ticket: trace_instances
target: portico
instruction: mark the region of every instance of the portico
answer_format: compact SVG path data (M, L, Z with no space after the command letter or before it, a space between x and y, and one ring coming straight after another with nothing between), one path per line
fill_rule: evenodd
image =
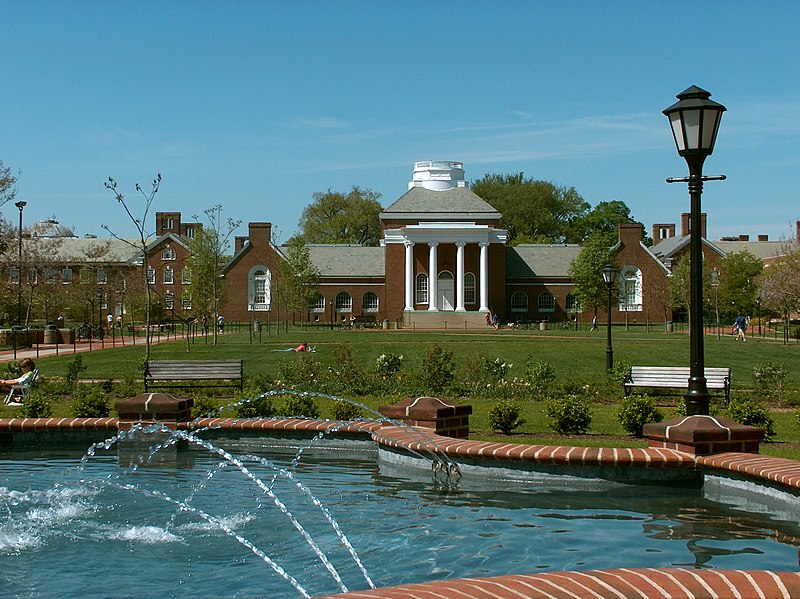
M498 227L501 214L470 190L464 180L463 164L457 162L441 161L415 162L413 180L409 184L409 191L381 214L383 233L382 243L386 248L387 297L391 297L394 290L401 291L403 312L484 312L504 306L505 248L508 233ZM402 261L402 279L393 277L391 273L398 273ZM402 247L402 258L397 252Z

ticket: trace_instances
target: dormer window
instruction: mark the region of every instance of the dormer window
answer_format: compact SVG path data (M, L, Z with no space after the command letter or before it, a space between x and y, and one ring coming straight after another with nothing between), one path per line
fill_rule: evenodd
M166 246L162 251L162 261L172 261L176 260L176 253L174 249L170 246Z

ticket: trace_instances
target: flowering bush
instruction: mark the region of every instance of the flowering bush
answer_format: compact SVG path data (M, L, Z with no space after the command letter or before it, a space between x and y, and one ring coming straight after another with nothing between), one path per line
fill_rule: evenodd
M390 377L396 374L400 369L404 359L403 355L393 354L382 354L376 358L375 371L379 376Z
M756 384L761 390L772 390L780 392L785 385L789 372L785 363L774 361L759 362L753 369L753 377Z
M501 360L499 357L492 360L481 355L481 367L485 373L495 380L503 380L513 364L507 363Z

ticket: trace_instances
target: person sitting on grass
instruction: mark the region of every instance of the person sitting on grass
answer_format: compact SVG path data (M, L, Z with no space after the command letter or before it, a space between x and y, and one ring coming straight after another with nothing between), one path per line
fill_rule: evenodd
M22 375L14 379L0 379L0 389L3 392L8 393L14 385L18 385L33 377L33 372L35 368L35 365L33 360L29 358L24 358L19 363L22 370Z

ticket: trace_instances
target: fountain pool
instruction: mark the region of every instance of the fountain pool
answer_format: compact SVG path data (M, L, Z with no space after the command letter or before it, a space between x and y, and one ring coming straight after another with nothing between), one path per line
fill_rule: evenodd
M457 486L440 484L426 471L383 462L372 442L327 440L305 451L296 463L298 445L264 438L213 442L239 458L250 477L199 446L183 449L176 464L131 469L119 464L116 445L81 464L82 451L18 451L0 454L0 585L6 597L46 597L169 596L264 597L322 596L341 592L450 578L612 568L618 566L797 570L800 527L790 512L767 512L733 496L718 500L700 488L634 485L576 491L556 483L545 485L483 477L467 472ZM269 489L300 525L300 531L264 489ZM293 472L293 478L278 474L272 466ZM333 525L316 504L329 511ZM331 566L326 566L316 551L325 555Z

